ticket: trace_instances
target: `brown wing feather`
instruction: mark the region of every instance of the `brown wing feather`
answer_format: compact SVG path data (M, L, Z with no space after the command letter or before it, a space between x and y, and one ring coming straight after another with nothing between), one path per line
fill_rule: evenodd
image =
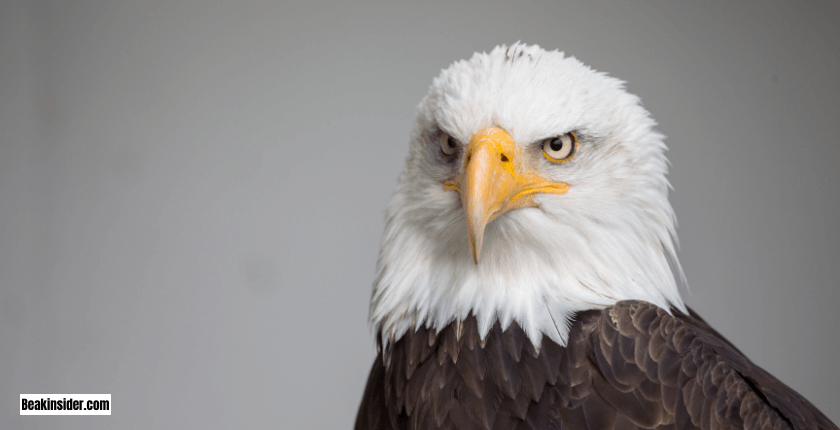
M354 429L369 429L386 430L393 429L393 423L388 421L389 414L385 399L383 396L386 391L383 386L385 379L385 369L381 359L376 359L371 370L356 420Z
M739 351L692 312L688 316L673 309L673 316L662 309L646 302L626 301L607 309L596 319L581 327L586 338L577 342L589 342L589 357L596 370L592 379L595 391L620 413L641 428L650 428L656 424L674 424L676 428L837 429L823 414L796 392L750 361ZM650 385L659 385L658 395Z
M649 303L628 300L606 309L577 313L566 348L544 338L538 353L516 322L503 331L497 322L483 341L478 336L476 320L471 316L438 332L424 328L410 331L395 343L384 346L385 352L374 362L356 422L356 430L381 429L628 429L839 429L803 397L754 364L692 311L687 315L672 309L673 315Z

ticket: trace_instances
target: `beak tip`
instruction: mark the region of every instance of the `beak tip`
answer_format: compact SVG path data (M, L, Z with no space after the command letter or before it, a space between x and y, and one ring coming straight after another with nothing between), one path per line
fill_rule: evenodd
M482 239L480 236L477 240L470 240L470 249L473 259L475 265L478 265Z

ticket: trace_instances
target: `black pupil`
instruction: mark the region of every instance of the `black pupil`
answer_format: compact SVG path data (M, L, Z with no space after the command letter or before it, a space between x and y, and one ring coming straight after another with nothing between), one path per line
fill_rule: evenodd
M563 147L563 143L561 139L562 138L553 138L550 143L550 147L552 151L558 151Z
M455 143L453 138L451 137L450 136L447 140L447 145L449 148L453 148L455 147Z

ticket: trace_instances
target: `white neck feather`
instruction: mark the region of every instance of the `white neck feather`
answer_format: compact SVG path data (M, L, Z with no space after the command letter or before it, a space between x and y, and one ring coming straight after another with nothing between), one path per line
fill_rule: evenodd
M433 199L450 208L430 207L428 198L418 198L402 180L389 209L373 293L370 318L376 330L381 333L383 344L397 340L409 330L424 326L439 330L455 320L463 320L471 313L476 316L483 339L497 319L505 330L513 320L526 332L535 346L539 346L543 334L562 346L566 344L571 316L578 311L609 306L618 301L633 299L646 301L667 309L672 305L685 312L672 268L682 278L674 252L671 229L672 215L666 200L664 213L652 213L639 206L640 219L616 219L584 213L553 208L564 219L558 223L540 208L519 209L505 214L488 225L480 264L474 264L469 250L463 215L457 194L440 189L440 195ZM573 188L565 197L567 201L575 199Z

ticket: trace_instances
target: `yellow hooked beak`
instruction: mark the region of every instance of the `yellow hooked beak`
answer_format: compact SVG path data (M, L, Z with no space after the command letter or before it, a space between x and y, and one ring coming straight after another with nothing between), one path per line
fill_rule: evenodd
M552 182L535 173L525 165L514 142L506 131L498 128L488 128L475 133L470 142L462 173L454 179L444 182L444 189L459 191L466 217L470 247L474 262L478 263L484 231L487 224L505 212L517 208L538 206L534 201L534 193L548 193L563 194L568 191L568 184Z

